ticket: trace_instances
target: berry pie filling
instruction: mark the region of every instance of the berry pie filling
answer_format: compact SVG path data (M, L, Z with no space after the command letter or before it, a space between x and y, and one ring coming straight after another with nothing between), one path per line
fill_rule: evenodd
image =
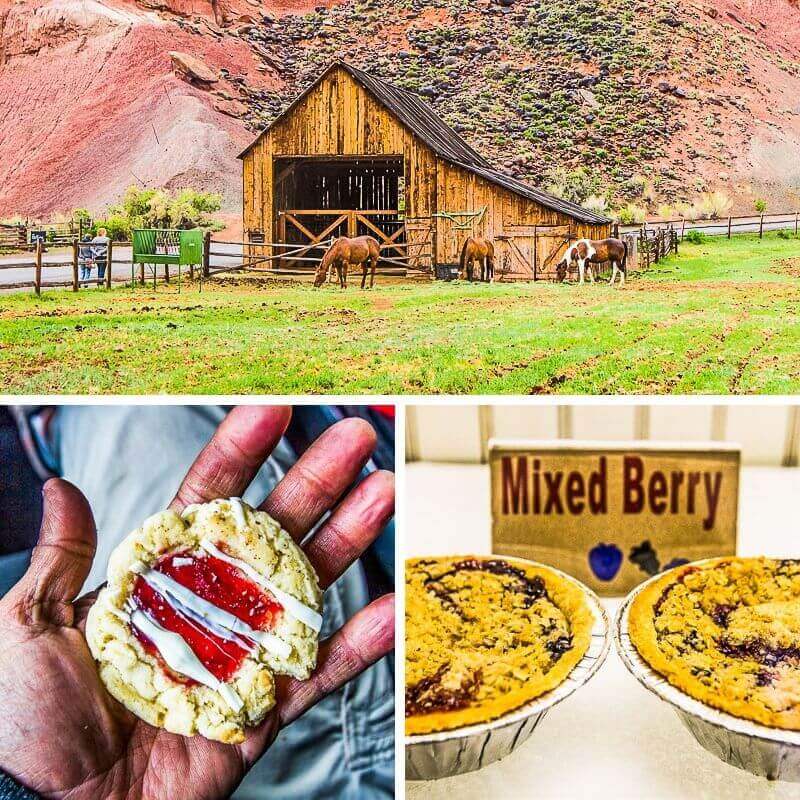
M418 560L412 582L413 589L426 595L424 615L441 617L442 634L449 638L449 646L427 645L429 623L422 619L412 621L409 627L415 632L419 628L419 659L427 662L426 668L416 667L417 654L413 653L405 700L406 716L457 711L518 690L534 675L546 676L565 655L575 648L569 619L549 595L544 579L502 559L467 558L443 564L436 560Z
M740 716L787 728L800 729L796 716L800 707L800 561L763 559L721 559L706 565L684 568L638 596L631 609L631 639L645 660L691 696Z
M299 618L318 632L321 618L317 612L279 589L268 579L243 562L224 552L222 544L204 540L197 550L186 549L164 555L149 567L143 565L138 569L126 610L133 633L145 651L157 659L167 675L178 682L190 685L202 684L219 691L236 712L242 707L241 699L227 683L234 677L247 657L262 648L271 654L283 658L291 656L292 647L272 632L285 612Z

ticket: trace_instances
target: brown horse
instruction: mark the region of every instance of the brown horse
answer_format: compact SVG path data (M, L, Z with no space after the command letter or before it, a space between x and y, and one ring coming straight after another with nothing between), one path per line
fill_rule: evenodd
M564 264L566 270L573 261L577 261L579 272L579 285L584 283L584 275L587 263L589 264L588 275L590 282L594 282L594 278L591 265L597 265L609 261L613 264L613 270L609 285L613 284L619 271L620 277L620 286L624 287L626 275L626 267L628 250L627 245L623 240L612 238L607 238L602 240L581 239L569 246L559 265Z
M333 240L331 245L324 255L315 274L314 287L320 287L325 281L331 267L335 268L338 274L341 289L347 289L347 277L348 267L362 265L362 276L361 289L364 289L368 271L371 266L370 288L373 287L377 263L379 258L380 248L379 242L371 236L361 236L353 238L342 237Z
M473 281L473 267L476 260L481 263L481 281L494 282L494 247L491 240L478 237L468 237L462 247L460 255L460 274L469 280Z

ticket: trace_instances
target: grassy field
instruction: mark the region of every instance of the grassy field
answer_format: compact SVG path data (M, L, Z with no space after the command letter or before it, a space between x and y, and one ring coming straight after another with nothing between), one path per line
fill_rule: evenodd
M750 235L683 245L679 256L665 260L645 275L632 277L623 291L602 285L502 284L394 284L365 292L243 280L226 286L208 282L201 293L193 287L177 295L174 288L67 291L0 295L0 377L4 393L571 393L800 393L800 240L767 235L762 242Z

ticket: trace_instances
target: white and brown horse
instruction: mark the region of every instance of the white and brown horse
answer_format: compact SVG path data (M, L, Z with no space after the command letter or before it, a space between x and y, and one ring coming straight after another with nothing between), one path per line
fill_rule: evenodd
M594 282L593 266L609 261L613 264L613 270L609 285L614 284L618 272L620 276L620 286L624 287L626 275L627 257L628 252L626 243L622 240L614 238L607 238L602 240L581 239L570 245L559 263L559 267L564 263L566 272L572 262L577 262L579 273L579 285L584 283L584 276L588 265L588 275L590 282Z
M462 246L459 263L461 276L472 282L474 274L474 262L478 261L481 266L481 281L488 282L494 282L494 247L491 240L479 237L468 237Z
M368 272L371 267L370 288L374 285L375 274L380 251L379 241L370 236L361 236L352 238L342 237L334 239L320 262L315 275L314 286L319 287L324 283L331 268L335 268L338 274L340 288L347 289L347 273L350 266L362 266L362 272L361 289L364 289Z

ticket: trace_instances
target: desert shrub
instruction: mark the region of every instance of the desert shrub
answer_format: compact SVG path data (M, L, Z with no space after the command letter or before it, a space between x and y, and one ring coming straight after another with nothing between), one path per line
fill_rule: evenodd
M727 215L733 206L733 202L726 192L719 190L702 193L696 202L698 208L704 218L716 219Z
M699 219L701 213L698 207L695 203L682 202L675 205L675 209L678 215L689 221L695 221Z
M765 213L767 208L766 200L762 198L759 198L754 201L754 206L756 213L761 214Z
M581 205L588 210L598 214L605 214L608 210L608 201L604 196L593 194L586 198Z
M668 204L660 204L656 211L658 217L663 220L672 219L676 213L674 208Z
M550 174L547 189L550 193L574 203L583 203L587 198L600 193L600 181L599 177L582 168L571 170L561 167L557 167Z
M616 220L622 224L641 224L646 220L647 212L644 207L633 203L629 203L616 210L614 215Z
M700 231L696 230L689 230L684 236L684 241L694 244L701 244L706 240L705 234Z

